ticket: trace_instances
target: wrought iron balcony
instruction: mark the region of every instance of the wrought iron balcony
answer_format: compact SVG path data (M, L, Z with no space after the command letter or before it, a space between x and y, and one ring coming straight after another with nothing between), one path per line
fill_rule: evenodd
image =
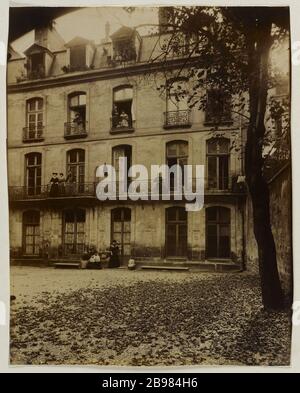
M87 121L83 122L77 122L71 121L73 122L66 122L64 125L64 135L65 139L70 139L83 138L87 137L88 134L87 129Z
M67 183L59 184L57 186L49 185L45 185L33 187L23 186L9 186L9 198L11 201L34 200L59 198L90 197L96 197L96 183Z
M72 183L66 182L56 186L50 185L46 185L33 187L21 186L13 186L9 187L9 201L15 201L50 200L56 199L83 198L97 198L96 194L97 182L87 183ZM147 184L141 186L146 188L146 193L148 200L166 200L164 197L169 194L171 200L177 200L176 195L182 193L184 201L187 193L195 193L197 190L197 182L199 188L199 179L193 178L191 185L186 188L182 185L177 188L175 181L171 177L169 184L169 193L166 187L168 187L168 182L164 183L161 177L153 180L144 180ZM237 176L233 176L228 184L228 177L225 183L218 187L215 182L213 188L210 184L211 179L204 178L204 191L205 195L218 195L245 194L246 190L246 186L244 182L239 182ZM128 188L132 180L129 178L126 184L116 183L116 199L123 199L125 195L130 202L130 190ZM128 190L127 193L123 191Z
M34 142L43 141L44 139L43 134L44 126L38 125L34 126L24 127L23 130L23 142Z
M186 127L190 127L191 125L191 111L188 109L186 110L170 111L164 112L164 128L171 128Z
M132 132L134 131L135 121L131 119L127 114L127 117L126 118L122 118L122 115L116 115L111 117L111 133L128 132Z

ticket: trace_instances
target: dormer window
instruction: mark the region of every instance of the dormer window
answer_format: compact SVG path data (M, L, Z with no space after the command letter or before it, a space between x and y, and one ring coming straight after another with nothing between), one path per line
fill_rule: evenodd
M86 47L84 46L76 46L71 48L70 49L70 66L71 70L78 70L85 69L86 67Z
M93 67L93 64L92 64L94 56L95 46L93 42L87 39L80 37L76 37L65 45L68 49L68 54L69 62L64 68L70 71L83 71Z
M28 79L38 79L46 77L49 73L53 60L53 55L51 51L47 48L36 43L32 45L24 52L27 58L27 63L26 61L25 67L27 70L27 75Z
M124 26L121 28L111 36L112 41L113 45L113 59L117 64L124 63L128 63L137 61L141 40L137 32L131 28Z
M36 77L36 78L40 77L44 77L45 75L44 57L44 53L35 53L37 54L33 54L29 57L30 65L30 69L31 77Z

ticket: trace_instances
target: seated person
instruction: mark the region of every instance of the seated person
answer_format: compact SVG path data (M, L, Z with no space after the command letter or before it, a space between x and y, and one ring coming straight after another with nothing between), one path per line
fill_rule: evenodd
M97 251L95 250L93 251L92 251L91 255L88 261L87 268L96 268L100 269L102 268L100 260L100 257Z

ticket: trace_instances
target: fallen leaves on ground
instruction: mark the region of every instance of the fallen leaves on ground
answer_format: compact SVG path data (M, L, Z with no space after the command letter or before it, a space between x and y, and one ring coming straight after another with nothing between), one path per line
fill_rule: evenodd
M107 274L103 272L96 272L93 279L94 285L73 289L56 291L46 290L38 294L34 300L25 298L12 306L11 323L11 363L16 364L77 364L150 366L173 365L288 365L290 356L290 322L291 316L289 312L268 313L262 309L258 277L248 274L210 274L200 273L178 274L156 272L155 280L151 274L139 282L138 277L139 272L131 272L116 270L108 274L116 276L116 284L111 284L107 287L97 284L97 274ZM131 283L126 282L126 276L136 274L138 279Z

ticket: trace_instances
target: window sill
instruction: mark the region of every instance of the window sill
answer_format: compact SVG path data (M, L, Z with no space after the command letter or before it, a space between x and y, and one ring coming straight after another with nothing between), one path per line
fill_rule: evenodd
M64 137L66 140L79 139L86 138L88 135L86 131L85 133L70 135L64 135Z
M189 128L193 125L190 123L186 123L184 124L164 124L163 128L166 129L176 129L185 128Z
M28 138L24 139L23 138L23 143L33 143L40 142L44 141L44 137L39 137L41 138L34 138L26 139Z
M134 132L135 130L134 128L130 127L119 127L117 128L111 128L110 131L111 134L128 133Z
M233 124L233 120L224 120L219 122L212 120L210 121L206 121L203 123L205 127L206 126L228 126Z

